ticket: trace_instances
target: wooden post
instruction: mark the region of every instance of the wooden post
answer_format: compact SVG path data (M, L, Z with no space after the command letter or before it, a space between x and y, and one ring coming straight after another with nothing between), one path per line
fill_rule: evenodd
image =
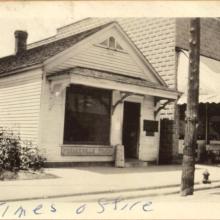
M124 156L125 158L124 151L124 146L122 145L116 145L115 150L115 167L118 167L123 168L125 165L125 160Z
M205 130L206 134L205 135L206 140L205 143L206 145L209 144L208 134L209 132L209 123L208 108L208 103L206 103L205 106L205 112L206 110L205 118L206 122L205 120Z
M194 190L194 182L195 160L195 150L197 142L197 131L198 109L199 87L199 71L200 49L200 18L190 18L190 28L189 51L189 62L188 85L187 104L186 119L185 138L184 142L185 144L183 152L182 172L181 191L182 196L192 195Z

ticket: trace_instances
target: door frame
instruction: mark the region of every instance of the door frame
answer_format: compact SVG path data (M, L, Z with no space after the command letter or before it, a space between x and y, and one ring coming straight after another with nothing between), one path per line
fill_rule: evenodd
M123 108L122 123L122 145L123 143L123 136L124 128L123 130L124 126L124 110L126 101L128 103L132 103L137 104L139 105L139 109L138 122L139 123L137 133L137 137L136 152L135 158L138 159L139 159L140 143L140 139L141 123L141 112L142 102L141 102L137 100L128 100L130 99L126 100L123 103ZM125 150L125 145L124 148ZM126 156L125 159L126 161Z

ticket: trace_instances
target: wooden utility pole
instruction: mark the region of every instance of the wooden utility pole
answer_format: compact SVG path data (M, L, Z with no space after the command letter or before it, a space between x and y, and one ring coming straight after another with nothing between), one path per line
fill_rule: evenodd
M197 143L197 130L198 116L199 82L199 72L200 50L200 18L190 18L190 28L189 51L189 62L188 83L187 106L185 121L186 120L185 136L184 143L185 144L183 152L182 172L181 191L182 196L192 195L194 190L194 182L195 160L195 150Z

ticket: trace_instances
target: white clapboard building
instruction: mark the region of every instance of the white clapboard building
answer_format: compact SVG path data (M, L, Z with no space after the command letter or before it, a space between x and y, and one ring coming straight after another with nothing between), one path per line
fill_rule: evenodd
M117 22L105 22L105 24L66 34L64 30L68 30L68 26L60 30L56 36L31 45L26 45L28 33L21 31L15 31L15 54L0 59L0 127L9 127L19 131L21 139L32 141L45 155L49 163L100 162L114 162L116 145L124 145L125 160L132 158L141 161L154 162L158 160L159 152L159 134L160 126L159 119L160 101L169 102L177 99L179 93L174 88L169 88L146 58L135 45Z

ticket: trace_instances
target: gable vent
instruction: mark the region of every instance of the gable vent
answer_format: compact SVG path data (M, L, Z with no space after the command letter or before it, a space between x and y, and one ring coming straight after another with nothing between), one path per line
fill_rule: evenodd
M122 47L113 36L110 36L109 38L98 44L101 46L109 49L121 51L125 51L124 50Z

